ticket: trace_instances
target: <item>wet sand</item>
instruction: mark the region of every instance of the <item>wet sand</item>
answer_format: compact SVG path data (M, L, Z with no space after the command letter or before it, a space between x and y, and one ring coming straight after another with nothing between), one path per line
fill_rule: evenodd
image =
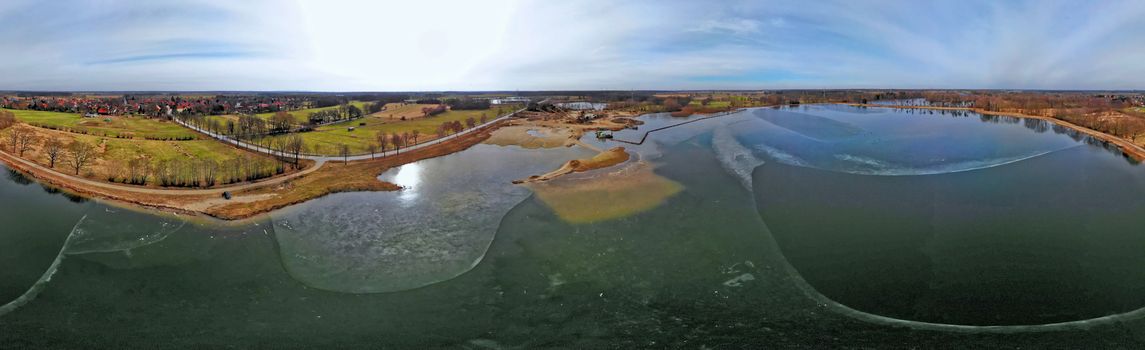
M630 156L623 147L618 147L602 152L591 158L571 160L567 162L558 169L542 175L535 175L526 179L512 181L516 184L534 182L542 182L552 180L562 176L578 172L584 172L592 170L606 168L623 163L630 159Z
M683 190L683 185L653 173L651 164L640 162L615 171L588 178L567 178L546 182L533 182L525 185L536 193L537 197L559 217L566 222L579 224L596 222L626 217L658 207L669 198Z

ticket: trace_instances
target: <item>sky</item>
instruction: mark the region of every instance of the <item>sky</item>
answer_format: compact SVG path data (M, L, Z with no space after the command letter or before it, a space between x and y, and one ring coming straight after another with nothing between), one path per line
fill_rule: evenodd
M1115 89L1145 89L1145 1L969 0L903 1L774 1L452 0L369 1L359 0L0 0L0 90L139 91L248 91L641 90L705 89L886 88Z

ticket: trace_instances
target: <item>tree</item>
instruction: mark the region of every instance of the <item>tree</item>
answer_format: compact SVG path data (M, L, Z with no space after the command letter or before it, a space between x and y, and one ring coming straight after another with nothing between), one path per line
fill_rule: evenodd
M30 132L24 131L16 133L17 129L13 129L13 135L15 135L15 145L14 149L18 154L18 156L23 157L26 151L30 151L35 140L34 135Z
M73 169L74 169L75 175L79 175L81 170L90 163L94 155L94 148L92 145L79 141L74 141L69 146L69 156L68 160Z
M420 131L418 130L412 130L410 134L410 137L412 138L412 142L415 146L417 144L417 140L420 133Z
M14 128L8 133L8 138L9 150L14 153L16 153L18 148L19 142L23 134L28 131L18 128Z
M378 150L378 145L375 143L371 142L366 145L367 151L370 153L371 159L374 159L376 154Z
M400 153L401 145L402 147L403 140L401 135L395 132L391 136L391 141L394 146L396 153Z
M466 122L466 124L467 128L471 129L475 127L476 125L476 120L472 117L468 117L465 122Z
M44 146L44 153L48 156L49 162L49 167L53 168L62 155L64 147L63 143L54 138L50 138L45 141Z
M127 167L128 177L125 181L135 185L146 185L148 178L148 171L149 163L146 158L134 158L128 162Z
M16 119L14 113L10 111L4 110L0 110L0 130L2 130L12 126L16 124Z
M199 173L203 180L203 187L212 187L216 184L216 180L219 167L218 163L212 160L204 159L199 164L200 169Z
M291 127L294 121L294 116L289 113L282 111L276 113L271 117L269 121L270 127L274 132L283 132L288 131Z
M290 134L284 141L284 150L291 155L294 160L293 164L296 170L299 166L300 160L300 156L304 148L304 143L303 139L300 135L294 134Z
M350 147L346 144L339 144L338 147L339 156L343 157L344 159L344 164L348 163L348 158L350 154Z
M378 132L375 137L379 148L381 152L383 157L385 156L385 151L387 150L389 142L388 141L388 135L384 132Z

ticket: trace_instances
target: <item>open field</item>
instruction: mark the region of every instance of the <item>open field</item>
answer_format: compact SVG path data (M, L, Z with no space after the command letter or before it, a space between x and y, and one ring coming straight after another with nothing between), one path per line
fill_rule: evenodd
M331 107L314 108L292 111L287 111L296 119L298 124L302 124L307 123L310 114L316 112L328 110L333 110L339 108L339 106L329 106ZM256 114L256 117L266 120L270 119L276 112L272 112L270 113L266 113ZM367 102L357 101L352 101L350 104L364 110Z
M483 114L488 119L492 119L498 116L512 111L510 107L495 108L487 110L472 110L450 111L434 116L426 118L421 117L420 109L422 105L409 105L402 107L416 107L417 117L403 121L399 119L390 119L390 113L401 113L401 111L386 111L372 115L362 119L324 126L310 132L300 133L310 153L326 155L338 155L338 146L344 144L349 146L352 153L359 154L367 152L367 146L375 142L377 133L382 132L390 134L412 132L416 129L419 133L418 142L424 142L436 138L436 128L444 122L459 121L463 123L469 117L479 120ZM353 131L349 131L349 127L355 127Z
M706 107L713 108L727 108L731 106L731 101L721 100L714 100L710 101ZM698 107L703 106L702 100L692 100L689 105Z
M79 114L28 110L11 110L18 120L29 125L83 134L113 138L132 138L156 140L176 140L199 139L197 134L173 122L138 117L118 116L105 116L97 118L85 118Z
M110 177L122 177L128 162L134 159L141 158L147 159L150 166L168 161L188 162L192 161L209 160L221 163L241 158L262 162L264 167L272 167L275 162L272 158L238 149L208 138L186 141L168 141L133 139L124 139L87 135L52 130L22 125L0 131L0 140L7 140L8 135L15 128L31 131L35 136L33 149L25 153L22 158L30 160L44 166L50 166L50 160L46 152L45 141L52 139L62 142L65 146L78 140L95 147L93 161L81 171L80 176L96 180L105 181ZM69 174L74 174L74 170L67 164L66 150L65 155L56 161L55 170ZM224 183L220 175L219 184ZM6 146L5 151L12 153Z
M377 113L377 117L381 118L384 120L392 122L402 121L403 116L407 120L423 118L423 114L422 109L425 108L435 107L437 105L431 104L416 104L390 103L386 105L386 110Z

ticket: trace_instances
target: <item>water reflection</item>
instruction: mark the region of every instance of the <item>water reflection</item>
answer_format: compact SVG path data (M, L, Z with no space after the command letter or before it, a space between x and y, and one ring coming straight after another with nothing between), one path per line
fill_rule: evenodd
M33 183L33 180L26 176L21 172L17 170L13 169L6 169L8 178L13 182L22 185L27 185Z
M514 179L554 169L566 160L584 157L590 152L575 148L541 149L526 150L518 147L479 145L462 152L409 164L382 174L381 179L407 188L397 192L355 193L336 194L274 213L275 237L279 244L283 265L291 276L312 287L328 290L355 293L391 292L420 287L453 278L467 271L480 262L493 239L500 219L509 209L529 196L530 190L510 183Z
M403 188L399 196L403 203L407 207L413 203L410 203L418 198L419 186L422 180L421 170L421 164L416 162L402 165L390 181Z

